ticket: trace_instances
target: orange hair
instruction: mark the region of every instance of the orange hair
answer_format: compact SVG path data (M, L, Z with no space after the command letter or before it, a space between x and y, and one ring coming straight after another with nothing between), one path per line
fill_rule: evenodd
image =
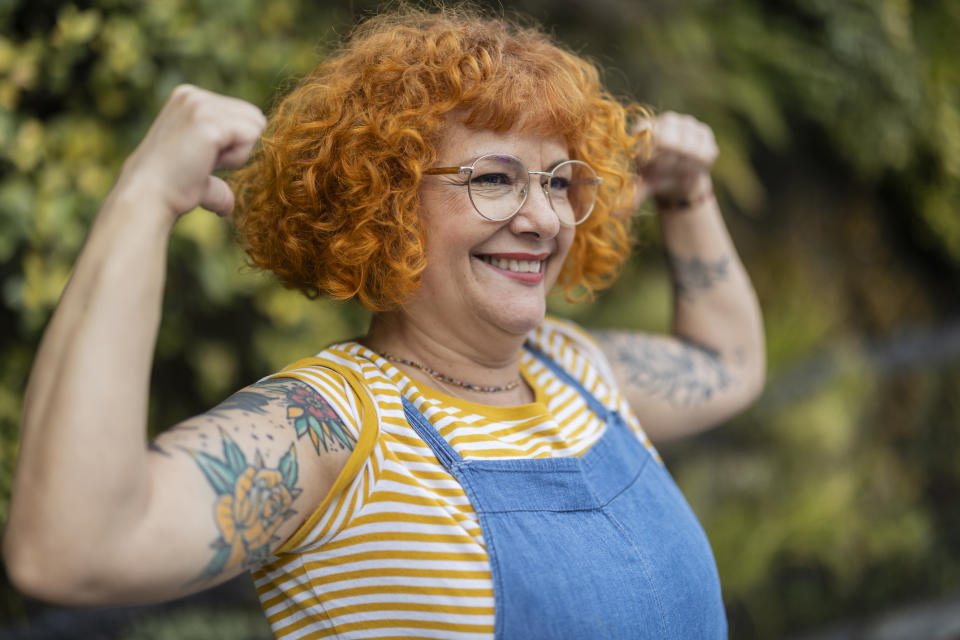
M649 134L645 131L630 133L631 120L646 118L646 112L636 104L622 105L602 87L596 65L560 47L544 32L461 8L432 12L405 8L363 21L336 53L332 54L276 106L259 151L232 179L237 193L237 225L240 241L255 265L272 270L285 285L313 297L323 294L339 300L355 297L375 312L398 307L417 289L426 263L424 231L418 216L420 180L424 170L434 165L449 113L458 108L467 127L506 131L521 122L542 134L559 135L568 142L570 157L590 163L604 181L592 216L576 228L575 238L558 282L571 300L578 287L581 299L612 283L629 252L629 217L617 214L629 209L634 189L631 159Z

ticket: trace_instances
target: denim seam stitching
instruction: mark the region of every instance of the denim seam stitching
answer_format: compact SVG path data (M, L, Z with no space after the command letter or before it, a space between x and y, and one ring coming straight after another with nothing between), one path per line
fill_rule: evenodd
M634 475L629 482L624 485L621 489L602 504L600 508L603 509L610 505L612 502L638 482L646 467L650 458L648 456L643 464L639 467Z
M598 502L597 506L578 508L554 509L534 509L530 508L522 509L478 509L477 505L473 504L475 512L480 513L535 513L540 512L563 513L590 511L602 511L621 495L638 482L646 467L648 462L645 462L636 472L630 480L617 492L604 502L600 503L599 499L589 482L587 484L591 494Z
M635 556L639 561L648 584L653 592L657 602L659 615L663 629L665 639L670 637L668 625L665 615L665 611L662 599L658 589L650 574L646 561L640 549L638 549L634 540L628 533L616 517L615 517L604 508L600 510L607 518L621 533L630 544L634 550Z
M570 513L596 511L602 511L606 505L591 506L593 507L561 509L487 509L477 510L476 507L474 512L487 514L508 513Z
M535 473L539 475L547 475L557 473L573 473L577 474L581 473L581 469L577 468L573 469L552 469L539 471L528 469L486 469L482 466L477 464L472 464L472 472L482 473L486 472L493 473L521 473L526 474ZM468 460L453 465L458 468L463 467L465 463L472 462Z

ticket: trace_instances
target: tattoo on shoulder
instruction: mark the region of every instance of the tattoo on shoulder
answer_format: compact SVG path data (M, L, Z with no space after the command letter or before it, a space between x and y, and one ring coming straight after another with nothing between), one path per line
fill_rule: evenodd
M677 297L690 302L699 294L711 289L718 283L727 278L730 260L728 255L714 261L706 261L698 257L684 258L672 253L668 253L668 259L673 277L673 281Z
M317 454L337 449L353 450L356 444L356 439L346 427L344 422L326 399L309 385L293 378L275 380L271 382L257 385L235 393L209 412L208 415L224 418L229 411L241 411L264 415L266 406L272 402L276 402L278 394L282 396L287 418L294 428L298 439L305 437L309 438Z
M300 381L294 381L281 387L285 391L287 405L286 414L294 428L298 439L307 436L313 445L317 455L322 451L328 452L333 448L353 450L356 444L356 439L347 429L345 424L331 405L324 397L310 386Z
M215 555L193 582L202 581L213 577L225 570L240 566L246 569L258 566L268 559L271 544L280 540L275 534L281 524L297 513L290 507L302 490L297 486L298 470L295 447L291 446L274 467L267 466L259 450L256 450L252 461L248 460L238 445L221 429L222 456L217 457L198 451L189 452L218 496L214 506L214 516L220 535L211 545Z
M270 402L270 396L260 391L252 389L246 389L237 392L227 398L218 405L208 412L208 414L224 418L224 414L229 411L244 411L252 413L261 414L265 413L264 409Z
M708 401L733 384L733 378L715 350L705 346L687 342L669 342L661 339L628 333L605 331L596 333L597 340L609 347L608 351L627 372L627 383L650 396L660 397L677 407L694 407Z

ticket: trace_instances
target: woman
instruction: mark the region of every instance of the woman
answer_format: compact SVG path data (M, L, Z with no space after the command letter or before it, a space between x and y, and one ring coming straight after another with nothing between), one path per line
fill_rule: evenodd
M149 601L182 596L252 569L263 606L277 637L724 637L726 626L714 562L702 531L647 438L693 433L732 416L754 399L762 385L764 356L760 310L713 199L709 170L717 151L709 127L670 113L656 119L656 145L638 107L620 105L601 87L595 66L557 46L545 34L463 11L433 13L405 10L369 20L277 106L260 149L236 176L238 230L251 259L309 295L357 298L376 313L364 338L339 344L240 391L217 407L169 429L148 446L144 438L148 377L159 317L166 240L175 219L198 205L227 216L235 209L231 189L210 172L244 164L268 123L255 106L188 86L175 90L104 203L38 353L26 398L20 459L4 550L12 581L34 597L76 604ZM596 336L545 315L545 297L554 285L589 292L610 284L628 252L628 209L648 195L656 197L677 293L674 336L611 332ZM664 361L684 370L664 379ZM632 163L642 149L639 179Z

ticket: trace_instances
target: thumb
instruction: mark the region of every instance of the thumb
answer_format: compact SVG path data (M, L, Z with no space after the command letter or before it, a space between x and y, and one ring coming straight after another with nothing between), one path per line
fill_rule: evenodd
M651 191L649 184L642 176L637 176L634 180L633 209L635 212L645 202L650 195Z
M234 195L225 181L215 176L208 176L204 192L200 202L200 206L215 213L219 216L224 217L230 216L233 211L234 205Z

